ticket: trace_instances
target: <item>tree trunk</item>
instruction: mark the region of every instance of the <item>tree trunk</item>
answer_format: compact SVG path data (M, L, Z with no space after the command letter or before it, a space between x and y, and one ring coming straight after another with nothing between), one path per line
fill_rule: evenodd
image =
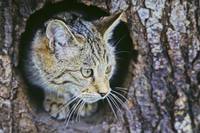
M18 63L18 54L21 34L25 31L26 22L30 15L45 5L46 0L1 0L0 3L0 92L0 133L37 133L56 132L60 133L67 132L80 133L87 132L104 133L102 132L119 133L124 133L128 132L133 133L160 133L192 133L196 133L200 132L200 57L200 0L117 0L79 0L79 2L89 5L94 5L112 14L120 10L125 10L128 20L128 25L133 42L133 46L138 52L138 57L137 62L133 61L131 63L132 68L130 72L133 76L129 85L128 97L128 109L123 109L122 112L117 112L123 117L117 120L112 116L97 124L81 122L72 125L66 128L63 126L63 122L52 120L42 121L37 118L37 113L30 105L25 89L26 87L17 69ZM51 0L50 2L56 3L61 0Z

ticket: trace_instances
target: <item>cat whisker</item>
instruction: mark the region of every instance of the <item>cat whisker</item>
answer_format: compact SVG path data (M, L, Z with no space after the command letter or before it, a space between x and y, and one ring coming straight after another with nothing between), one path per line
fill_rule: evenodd
M74 119L76 121L79 109L82 104L83 101L81 101L77 106L75 109L73 114L72 115L72 119Z
M114 87L116 88L126 90L128 90L128 88L122 87Z
M107 100L112 111L116 119L118 119L118 118L114 109L109 98L109 94L106 98L106 100Z
M116 89L114 90L119 91L123 93L127 93L127 91L126 90Z
M112 93L109 98L111 98L109 99L113 102L114 106L118 109L116 110L119 110L122 115L122 112L117 102L114 98L113 99Z
M129 99L125 98L126 97L121 94L115 91L112 92L114 92L121 96L125 101L124 103L116 94L111 93L111 96L112 94L115 98L116 99L120 102L121 105L125 105L122 107L124 107L128 110L129 110L127 105L125 104L128 100Z
M128 99L124 96L118 92L113 90L110 91L113 92L118 95L122 97L125 101L128 101ZM113 93L112 92L112 94L113 94Z
M113 97L114 98L119 102L122 107L125 107L123 105L125 104L119 97L112 93L111 94Z
M79 118L79 122L80 120L80 114L84 107L86 103L85 104L85 101L80 109Z
M115 96L115 98L121 105L123 107L130 113L130 111L127 105L128 104L124 104L126 103L124 102L116 95L112 93L111 94L114 98Z
M122 92L123 93L127 93L127 91L123 90L116 90Z
M80 121L80 114L85 104L85 102L83 100L80 104L79 108L77 112L76 119L76 121Z
M115 87L116 90L119 91L123 92L124 93L128 93L128 89L126 88L119 87Z
M66 118L64 123L67 123L69 117L69 113L70 115L71 113L75 108L77 106L78 102L72 105L74 106L70 107L72 108L70 109L66 112ZM66 128L68 125L69 124L66 124ZM80 100L79 99L79 101L80 101Z
M123 38L127 35L126 34L124 35L114 43L114 47L117 47L118 43L119 44L122 39L125 39Z
M65 123L66 123L66 128L68 126L70 119L75 112L76 109L81 102L82 100L81 98L77 103L73 105L72 110L68 113L67 114L69 115L67 115Z
M62 107L56 111L52 113L52 115L55 114L60 113L58 112L62 111L62 109L66 107L67 106L68 106L72 103L79 98L80 94L79 96L77 96L73 98L69 101L68 101L62 105ZM52 116L49 116L46 121L47 123L51 118Z

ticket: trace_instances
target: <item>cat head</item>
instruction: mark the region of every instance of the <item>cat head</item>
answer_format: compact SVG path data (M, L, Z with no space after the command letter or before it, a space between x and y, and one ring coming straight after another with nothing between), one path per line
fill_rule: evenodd
M117 14L115 17L109 18L104 18L101 22L97 23L93 23L85 21L78 19L73 22L70 25L63 22L62 20L54 19L47 22L46 32L46 36L49 41L49 48L55 56L57 61L57 69L58 69L64 66L66 71L60 75L58 80L63 83L62 86L71 93L75 96L77 96L87 103L92 103L105 98L107 96L108 96L111 90L109 80L113 75L116 67L115 54L114 55L115 50L113 46L111 46L110 41L115 28L121 20L121 14Z

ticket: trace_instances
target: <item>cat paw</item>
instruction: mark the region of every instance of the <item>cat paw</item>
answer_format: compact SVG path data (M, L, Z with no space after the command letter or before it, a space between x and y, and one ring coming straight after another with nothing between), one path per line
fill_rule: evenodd
M84 117L88 117L92 115L96 112L97 112L98 107L98 103L95 103L91 104L85 104L83 108L80 113L80 116Z
M69 109L69 107L64 106L66 102L64 99L65 98L58 97L60 98L56 97L57 98L53 97L48 97L44 100L43 104L45 111L47 111L51 116L52 117L58 120L62 120L66 119L66 116Z

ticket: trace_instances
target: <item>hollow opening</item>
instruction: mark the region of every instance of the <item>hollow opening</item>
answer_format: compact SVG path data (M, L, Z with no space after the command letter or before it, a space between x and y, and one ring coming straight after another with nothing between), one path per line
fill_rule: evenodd
M75 11L82 15L85 20L89 21L96 20L103 16L108 16L109 14L97 7L91 6L87 6L83 4L72 1L62 1L64 2L53 3L55 4L48 3L41 9L35 12L31 15L27 21L26 28L25 32L21 35L21 44L19 48L20 54L20 59L19 68L25 83L28 86L26 91L29 97L31 103L35 109L36 113L36 119L46 119L50 116L42 110L42 105L44 98L44 93L42 89L38 86L34 85L27 79L27 75L25 75L24 69L24 64L23 60L27 55L29 51L27 50L31 47L29 45L32 40L33 36L36 32L38 28L42 27L45 21L49 19L55 14L62 12ZM137 54L133 48L131 39L127 25L125 23L121 22L116 28L113 35L112 39L110 40L112 44L116 49L115 53L117 57L117 68L115 73L110 82L111 88L126 97L126 93L128 90L125 92L120 91L117 87L122 87L129 88L125 82L127 81L127 77L130 77L131 73L129 73L130 69L130 62ZM106 100L98 102L98 108L97 112L91 117L81 119L88 123L92 123L94 124L106 119L113 120L114 117ZM122 100L124 99L119 96Z

